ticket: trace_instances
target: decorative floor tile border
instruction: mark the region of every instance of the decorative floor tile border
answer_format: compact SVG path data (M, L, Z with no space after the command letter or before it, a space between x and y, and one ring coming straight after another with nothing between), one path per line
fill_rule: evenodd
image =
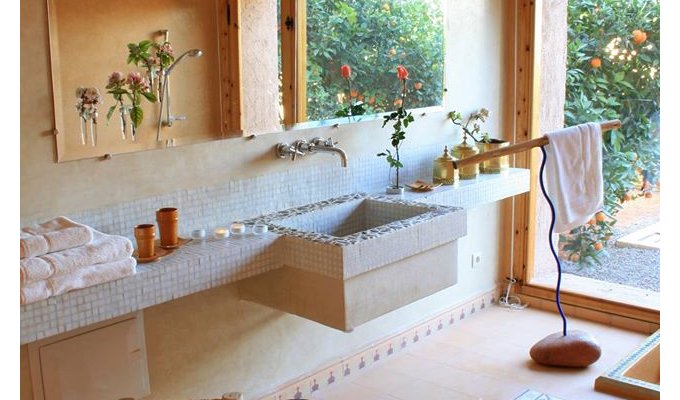
M357 353L333 363L317 371L282 386L271 394L261 397L260 400L273 400L306 399L316 395L320 392L362 372L372 366L437 334L457 326L460 321L483 311L491 305L496 304L498 297L498 288L495 288L472 299L452 307L427 320L378 342L370 345Z

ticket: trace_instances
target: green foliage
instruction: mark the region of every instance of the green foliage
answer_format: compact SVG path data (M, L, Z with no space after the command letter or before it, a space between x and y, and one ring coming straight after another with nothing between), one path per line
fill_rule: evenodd
M383 117L384 119L382 127L384 128L389 122L393 121L393 132L391 136L390 142L394 152L388 149L376 155L380 157L386 157L386 160L391 168L395 168L396 172L396 180L394 184L395 188L400 186L399 177L399 172L403 165L400 161L399 153L400 147L406 136L406 132L405 130L414 119L411 112L406 111L403 105L397 109L398 110Z
M562 235L563 250L578 255L581 263L593 263L601 253L594 249L596 243L605 243L616 221L614 216L621 209L624 197L638 185L640 172L644 171L648 178L655 180L659 172L659 130L658 126L660 83L660 10L658 0L570 0L568 4L568 30L565 125L569 126L591 121L599 121L619 118L622 122L621 130L605 132L603 153L604 211L610 218L603 222L574 229L569 235Z
M414 120L412 113L406 110L405 106L407 79L400 80L402 87L400 107L396 111L384 116L383 129L388 123L392 122L393 132L390 139L390 143L394 151L387 149L383 152L377 154L378 157L385 157L390 167L396 169L396 180L393 187L400 187L400 179L399 172L403 165L400 161L399 149L402 143L406 138L406 129Z
M488 109L482 108L478 111L474 112L469 115L467 121L463 123L462 113L454 110L448 113L448 117L454 125L458 125L462 128L464 135L464 141L466 141L468 136L472 138L476 142L490 143L488 132L483 132L479 141L475 136L475 134L480 132L481 127L480 123L485 122L490 113ZM472 129L469 127L469 123L473 123Z
M346 83L340 74L340 65L349 64L353 71L356 93L356 104L361 104L367 114L387 112L399 106L397 100L401 89L394 78L395 67L399 64L406 66L411 72L409 99L412 108L440 105L443 97L444 40L443 29L443 16L440 0L429 1L413 0L315 0L307 3L307 112L309 120L322 120L336 117L339 109L347 108Z

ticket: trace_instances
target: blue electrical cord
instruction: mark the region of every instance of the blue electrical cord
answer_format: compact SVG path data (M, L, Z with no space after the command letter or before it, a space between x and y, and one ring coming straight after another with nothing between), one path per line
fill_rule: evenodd
M549 197L546 191L543 180L544 170L547 158L547 155L544 146L540 146L543 156L539 174L539 180L541 189L544 196L550 207L551 213L551 222L548 235L548 240L552 254L557 264L558 272L558 276L556 288L556 302L558 309L563 321L563 336L567 336L567 320L560 303L560 290L562 270L559 258L554 248L552 238L556 215L554 206Z

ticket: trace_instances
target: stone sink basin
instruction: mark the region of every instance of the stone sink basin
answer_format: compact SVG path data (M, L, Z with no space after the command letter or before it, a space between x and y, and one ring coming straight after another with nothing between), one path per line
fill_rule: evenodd
M279 234L280 268L245 280L239 284L242 298L296 314L344 331L349 331L360 324L452 285L457 282L457 239L466 234L466 212L461 208L406 201L391 197L357 193L306 205L259 217L246 222L267 224L272 232Z

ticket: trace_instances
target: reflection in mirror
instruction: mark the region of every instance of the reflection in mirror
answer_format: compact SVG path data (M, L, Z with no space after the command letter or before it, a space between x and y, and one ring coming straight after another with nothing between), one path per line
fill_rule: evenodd
M230 89L238 86L238 64L228 61L238 56L237 26L238 8L233 6L237 0L194 1L190 0L120 0L113 2L94 0L48 0L48 11L57 157L60 162L213 140L240 135L240 103L237 95L230 95Z
M308 121L324 121L341 117L337 122L351 122L374 117L378 114L396 109L399 105L400 83L396 76L396 65L404 65L410 72L406 107L410 109L442 105L444 88L444 13L441 0L280 0L279 34L280 44L281 121L286 127ZM358 116L354 113L347 118L348 111L357 107L365 110L365 114ZM352 74L343 76L341 68L344 64L350 67Z

